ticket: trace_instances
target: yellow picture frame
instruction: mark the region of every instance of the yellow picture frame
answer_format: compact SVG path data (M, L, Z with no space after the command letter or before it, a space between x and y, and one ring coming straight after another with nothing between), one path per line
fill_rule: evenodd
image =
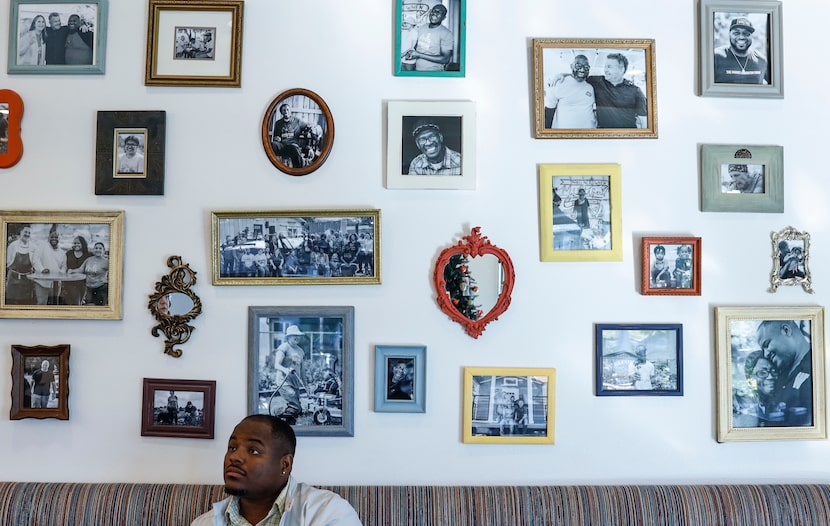
M464 371L463 422L463 443L516 444L554 444L556 368L510 368L488 367L465 367ZM544 421L538 421L540 414L544 416Z
M622 261L621 165L617 164L541 164L539 168L539 183L540 247L541 261ZM587 204L577 212L576 205L580 190L587 190L585 198Z
M717 442L827 439L826 406L824 322L824 308L819 306L766 306L762 307L715 307L715 318L717 370ZM806 340L808 354L799 355L797 340ZM801 397L802 388L810 392L808 397Z

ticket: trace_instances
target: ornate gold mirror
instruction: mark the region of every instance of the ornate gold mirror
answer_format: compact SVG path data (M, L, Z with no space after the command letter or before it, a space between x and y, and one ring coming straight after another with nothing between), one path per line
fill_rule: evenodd
M195 328L187 324L201 313L201 299L191 290L196 282L196 272L183 262L180 256L172 256L167 259L167 266L172 270L155 284L155 292L149 296L148 307L158 324L152 328L151 332L153 336L159 337L159 332L163 332L165 337L165 347L164 352L175 357L181 357L182 351L173 347L185 343Z
M456 245L443 250L437 260L434 272L434 279L439 307L452 319L462 325L470 336L477 338L484 330L487 324L497 319L509 307L514 281L514 271L512 262L507 252L491 243L486 236L480 235L480 227L474 227L469 235L464 237Z

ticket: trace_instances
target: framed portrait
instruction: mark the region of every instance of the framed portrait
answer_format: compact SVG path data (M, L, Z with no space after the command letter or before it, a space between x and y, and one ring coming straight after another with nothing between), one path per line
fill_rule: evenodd
M248 404L249 414L271 414L290 423L298 436L354 436L354 308L350 306L326 306L322 307L249 307Z
M826 414L824 308L816 306L776 306L772 307L719 307L715 308L716 332L718 422L717 442L810 439L827 439Z
M14 166L22 158L23 148L21 133L21 123L24 107L22 99L15 91L3 88L0 92L0 168L8 168Z
M409 346L377 345L375 363L375 387L374 408L375 412L420 413L425 412L426 385L426 346Z
M726 145L704 144L700 146L701 162L701 210L705 212L733 212L784 213L783 147L775 145Z
M11 421L26 418L55 418L61 420L69 420L68 393L69 361L70 345L65 344L52 346L29 346L11 345L12 363L12 395L10 415Z
M149 0L145 85L232 87L241 87L241 70L244 0Z
M0 275L0 318L118 319L122 319L123 231L124 211L0 211L0 227L6 240L2 256L7 263L6 272Z
M701 295L701 237L643 237L642 242L642 248L641 291L643 295L690 295L697 296Z
M552 368L495 368L465 367L464 372L463 443L515 444L554 444L556 370Z
M211 213L213 285L381 284L381 242L380 209L349 209L336 210L235 211L215 211Z
M743 0L700 0L699 25L700 59L700 92L701 96L768 98L783 98L782 2L770 0L747 1Z
M67 0L40 1L36 0L11 0L7 73L12 74L105 74L108 0L86 0L82 2Z
M596 359L596 368L595 387L597 396L683 396L683 345L682 324L596 324L595 329Z
M335 129L332 114L322 97L309 90L297 88L282 92L268 105L262 125L261 133L264 150L272 164L284 173L295 176L307 175L321 167L330 153L333 145Z
M772 251L772 270L770 276L771 285L767 292L776 292L779 286L801 286L805 292L813 294L811 273L809 268L810 250L810 234L788 226L780 231L771 233Z
M97 115L97 135L95 195L164 195L164 170L166 111L99 111Z
M397 22L395 46L395 76L465 77L466 29L466 0L396 0L396 18Z
M655 43L654 39L559 39L537 38L533 41L535 138L657 138Z
M391 189L455 189L474 190L476 185L475 172L475 103L470 101L388 101L387 142L387 165L386 188Z
M541 261L622 261L621 167L617 164L544 164L539 166L540 228Z
M216 381L144 378L141 420L141 436L214 439Z

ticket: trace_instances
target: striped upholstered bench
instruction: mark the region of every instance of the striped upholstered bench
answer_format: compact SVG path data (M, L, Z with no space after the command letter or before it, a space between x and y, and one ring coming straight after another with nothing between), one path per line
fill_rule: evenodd
M806 484L781 484L777 485L727 485L503 486L322 486L338 493L351 502L366 526L541 526L545 525L602 526L626 525L637 526L830 526L830 485ZM192 519L210 508L212 502L223 498L222 486L160 483L47 483L0 482L0 526L188 526Z

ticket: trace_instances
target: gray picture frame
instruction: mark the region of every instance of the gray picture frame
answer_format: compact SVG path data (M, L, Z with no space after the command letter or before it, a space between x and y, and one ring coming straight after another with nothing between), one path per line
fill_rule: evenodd
M272 414L289 422L298 436L352 437L354 433L354 306L251 306L249 311L248 380L248 414ZM289 374L284 374L268 362L276 362L282 346L289 345L292 331L299 339L294 341L303 351L301 361L289 356L290 352L283 351L283 369L288 358L293 365ZM292 399L300 407L291 412Z
M55 74L59 75L86 74L104 74L106 58L108 0L86 0L82 2L75 0L10 0L9 35L7 73L12 74ZM79 14L83 7L95 6L95 20L90 22L94 32L92 64L69 65L65 64L20 64L18 50L19 38L21 34L20 22L26 22L26 11L35 9L39 5L44 6L43 12L37 11L37 14L47 19L51 12L60 12L62 24L66 23L65 18L72 14ZM65 5L67 9L59 10L55 9L55 5Z
M701 211L706 212L784 213L783 146L775 145L710 144L702 144L700 148ZM762 193L725 192L723 170L734 164L746 166L763 166L764 189Z
M748 1L744 0L700 0L698 20L699 38L699 77L700 81L699 96L724 97L772 98L784 98L783 80L784 76L783 71L782 2L775 0ZM716 82L714 68L716 43L721 32L715 30L715 19L726 14L737 17L766 17L765 46L763 54L767 60L769 71L769 84L749 84ZM757 42L755 46L760 46L761 42Z
M426 346L377 345L375 358L374 407L374 412L413 413L424 413L426 397ZM406 366L408 382L411 392L408 399L404 396L395 396L392 392L390 385L392 370L398 364Z

